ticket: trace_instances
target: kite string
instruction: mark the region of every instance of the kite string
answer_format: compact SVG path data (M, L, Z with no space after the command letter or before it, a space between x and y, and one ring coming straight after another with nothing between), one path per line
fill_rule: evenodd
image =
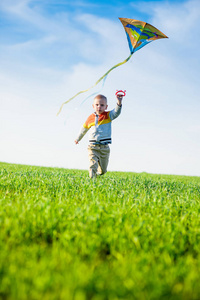
M86 92L93 88L94 87L103 79L105 78L103 77L107 77L107 76L111 71L119 66L120 66L125 63L130 59L133 54L132 52L129 57L122 62L119 63L115 65L111 68L98 80L97 81L94 85L89 88L85 90L83 90L79 92L69 99L63 103L62 104L57 114L57 116L59 115L64 105L68 103L76 97L82 93Z
M107 78L107 74L103 79L103 82L101 87L100 90L97 91L92 94L91 94L82 101L80 105L81 107L85 102L85 101L89 99L89 98L94 96L100 93L104 86L105 82Z
M75 111L79 110L79 109L86 101L87 100L92 97L97 96L95 95L100 94L102 89L103 89L105 82L107 78L107 76L105 76L103 80L103 82L101 88L97 91L92 94L91 94L84 99L78 107L77 105L74 109ZM70 119L73 119L73 117L70 113L70 117L69 114L67 118L64 122L64 125L66 125L67 120L70 125Z

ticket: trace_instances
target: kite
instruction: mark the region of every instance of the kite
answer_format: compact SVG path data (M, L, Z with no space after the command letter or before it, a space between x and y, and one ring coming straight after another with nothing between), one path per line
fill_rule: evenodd
M73 99L80 94L86 92L94 87L101 81L106 78L109 73L114 69L124 64L129 61L129 60L134 53L149 43L155 40L157 40L163 38L169 38L159 30L153 26L145 22L133 19L125 18L119 18L125 30L130 50L130 55L124 61L119 63L115 65L106 72L93 86L88 89L79 92L75 95L62 104L58 113L57 112L57 116L61 111L64 105L71 101Z

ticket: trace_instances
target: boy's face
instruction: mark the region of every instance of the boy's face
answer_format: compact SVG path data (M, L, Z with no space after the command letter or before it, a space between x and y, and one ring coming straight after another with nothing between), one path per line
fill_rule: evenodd
M107 102L105 99L99 98L95 98L94 100L93 107L97 115L99 115L103 113L107 108L108 107Z

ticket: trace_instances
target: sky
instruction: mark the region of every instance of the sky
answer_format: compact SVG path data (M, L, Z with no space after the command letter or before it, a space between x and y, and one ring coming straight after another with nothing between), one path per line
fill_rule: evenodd
M116 106L115 91L121 89L126 90L127 94L123 101L122 113L112 124L112 141L108 171L143 172L161 174L200 176L200 65L198 23L200 16L200 0L175 1L162 1L86 0L0 0L0 162L88 170L88 156L87 152L88 134L76 146L74 142L82 125L92 112L93 93L100 93L108 97L108 111ZM64 106L60 114L56 115L62 103L80 91L89 88L111 67L127 58L130 53L125 32L118 17L130 18L150 23L169 37L153 42L136 52L128 62L112 71L103 85L101 83L86 93L80 95Z

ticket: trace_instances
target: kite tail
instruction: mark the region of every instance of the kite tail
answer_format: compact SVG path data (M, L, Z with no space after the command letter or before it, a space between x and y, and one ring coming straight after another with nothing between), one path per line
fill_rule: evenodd
M89 88L85 90L83 90L79 92L69 99L62 104L57 114L57 116L59 115L64 105L68 103L80 94L88 91L94 87L102 80L114 69L122 65L127 62L128 62L128 61L131 57L133 53L131 53L129 57L122 62L115 65L104 74L94 85Z
M80 106L82 106L84 102L85 102L90 98L96 96L98 94L100 94L104 86L106 80L107 78L107 74L103 79L101 88L99 89L101 90L96 91L88 96L81 102Z

